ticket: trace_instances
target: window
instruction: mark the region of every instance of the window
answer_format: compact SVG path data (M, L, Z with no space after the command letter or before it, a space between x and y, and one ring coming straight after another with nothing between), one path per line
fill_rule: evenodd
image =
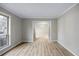
M8 31L9 33L9 17L2 15L0 15L0 49L2 49L9 45L9 38L8 33L9 35Z

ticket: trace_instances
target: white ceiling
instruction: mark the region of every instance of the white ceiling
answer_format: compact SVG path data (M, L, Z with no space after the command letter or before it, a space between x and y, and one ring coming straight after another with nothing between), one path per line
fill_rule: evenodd
M55 18L63 14L63 12L64 12L75 3L3 3L1 4L0 5L0 6L4 8L5 9L6 9L11 12L17 16L21 17L22 18L41 18L39 17L44 18Z

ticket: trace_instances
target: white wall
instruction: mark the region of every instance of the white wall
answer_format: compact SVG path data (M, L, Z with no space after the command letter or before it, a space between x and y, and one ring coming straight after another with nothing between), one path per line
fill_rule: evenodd
M51 40L57 40L57 30L56 26L57 28L56 20L45 18L26 18L28 19L24 19L22 24L23 26L23 38L24 42L33 42L32 37L33 39L32 35L33 31L32 33L32 25L33 27L32 21L51 21Z
M76 5L76 6L72 8L66 13L58 19L58 41L66 48L78 55L79 55L79 4Z
M7 51L8 50L15 46L21 42L22 42L22 37L21 33L22 35L21 31L22 33L21 28L21 24L22 26L21 19L20 18L12 14L6 10L2 8L0 8L0 12L8 15L12 18L10 18L11 20L11 40L10 38L11 42L11 46L10 46L7 48L0 51L0 55Z
M55 41L54 40L56 41L57 39L57 20L55 19L56 20L51 20L51 30L50 28L51 32L51 40Z
M32 24L31 20L23 20L23 24L22 22L23 26L22 24L23 33L22 37L23 35L23 41L26 42L32 42L33 41L32 38Z

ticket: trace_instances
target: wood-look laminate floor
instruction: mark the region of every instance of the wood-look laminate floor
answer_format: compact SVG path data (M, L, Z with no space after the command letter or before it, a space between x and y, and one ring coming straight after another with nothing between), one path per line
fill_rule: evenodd
M41 38L36 40L32 43L25 43L18 46L9 51L2 56L71 56L73 55L69 52L56 42L49 42L47 39Z

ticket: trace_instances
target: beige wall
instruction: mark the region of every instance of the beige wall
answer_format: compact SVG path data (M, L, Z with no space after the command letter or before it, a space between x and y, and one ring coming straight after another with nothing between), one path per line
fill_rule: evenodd
M72 8L66 13L58 19L58 40L64 47L68 49L72 52L73 52L78 55L79 55L79 4L76 5L76 6Z

